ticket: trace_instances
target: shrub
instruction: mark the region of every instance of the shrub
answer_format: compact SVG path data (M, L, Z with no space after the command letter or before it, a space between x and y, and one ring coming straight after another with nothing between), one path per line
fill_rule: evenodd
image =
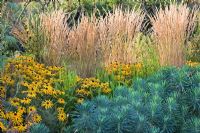
M197 10L196 12L193 8L191 12L190 10L186 5L182 5L172 4L170 6L157 12L154 17L151 17L151 20L153 27L154 36L157 43L157 48L159 56L160 63L162 66L165 65L170 65L179 66L177 67L184 65L186 60L186 49L185 45L187 45L188 38L192 32L194 27L194 23L196 18Z
M106 132L108 133L123 132L148 133L157 133L164 132L170 133L181 132L185 133L190 131L199 132L200 125L199 121L200 121L199 99L200 93L199 88L200 76L199 78L200 67L191 67L185 66L184 68L178 69L174 67L165 68L160 71L154 75L149 77L145 80L141 79L137 79L134 83L132 88L121 87L116 89L113 93L113 97L110 99L105 96L99 96L92 100L84 102L82 105L78 105L75 112L73 114L73 123L74 131L82 133L85 132Z

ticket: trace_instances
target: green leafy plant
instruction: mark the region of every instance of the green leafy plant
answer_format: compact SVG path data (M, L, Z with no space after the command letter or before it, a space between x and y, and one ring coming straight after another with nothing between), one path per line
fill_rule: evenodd
M3 3L2 7L0 11L1 15L0 16L0 55L5 57L5 56L9 57L14 55L15 51L23 51L23 50L20 46L17 39L10 33L15 20L16 20L18 14L21 9L21 7L20 6L13 3L7 2L8 3Z
M200 62L200 12L198 15L198 20L196 24L196 27L194 33L193 33L190 41L187 48L188 48L187 51L187 60L189 60L195 62Z

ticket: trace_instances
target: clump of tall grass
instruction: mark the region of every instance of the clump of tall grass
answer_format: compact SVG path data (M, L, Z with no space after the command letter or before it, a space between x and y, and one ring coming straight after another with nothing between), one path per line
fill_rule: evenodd
M153 26L153 32L155 39L157 43L157 48L161 65L163 66L167 65L171 65L179 67L185 64L186 59L185 55L186 53L186 49L185 45L187 45L187 41L193 30L197 12L193 9L191 10L186 6L188 5L182 5L171 4L170 6L165 8L158 11L157 12L154 17L151 17L151 21Z
M46 42L49 44L45 44L43 56L45 64L56 65L60 65L63 59L65 59L65 52L71 50L71 49L67 42L69 33L69 28L67 24L68 15L66 15L63 11L59 10L60 11L54 11L50 13L44 13L40 14L40 18L41 26L42 31L43 31L46 38Z
M85 15L83 15L78 23L71 27L68 26L67 22L68 16L62 11L55 11L48 13L43 13L39 15L38 22L38 32L31 33L33 37L38 37L42 33L42 39L31 41L27 39L28 35L26 35L24 40L19 36L23 34L15 34L18 38L22 40L25 44L32 42L37 45L42 45L43 47L39 47L42 53L41 57L46 64L51 65L59 65L63 62L68 63L70 68L75 69L80 75L85 77L90 76L94 73L94 71L103 65L108 64L114 61L125 63L132 63L137 62L136 52L134 52L134 41L137 35L140 31L144 15L139 11L130 10L124 11L120 8L116 8L113 13L108 13L103 17L98 18L94 15L90 17ZM39 48L34 45L29 46L35 46L30 49ZM40 41L37 43L35 42Z
M107 13L105 17L96 18L95 16L89 17L83 15L81 19L79 24L70 31L69 38L69 45L77 46L75 50L76 52L76 58L79 57L76 61L76 66L79 71L85 76L91 75L95 70L103 65L108 64L114 61L118 61L124 63L129 63L136 62L136 58L134 58L134 40L136 36L140 31L141 26L144 15L140 12L132 11L126 10L128 11L123 11L119 8L116 8L113 13Z
M99 39L100 45L103 52L103 59L105 64L108 64L114 61L118 61L124 63L131 63L136 62L136 56L133 50L134 50L134 41L137 35L140 31L143 19L144 19L144 14L142 14L139 10L138 12L133 10L122 11L122 10L118 8L116 9L115 9L113 13L108 13L106 17L105 18L101 17L98 23Z
M66 52L65 56L71 55L69 59L67 60L70 64L69 65L76 70L79 75L83 76L87 76L92 75L101 62L98 58L97 52L99 47L98 42L99 42L98 35L97 19L94 17L91 18L87 16L82 16L82 17L79 23L70 30L68 38L68 45L74 50L70 51L64 51Z

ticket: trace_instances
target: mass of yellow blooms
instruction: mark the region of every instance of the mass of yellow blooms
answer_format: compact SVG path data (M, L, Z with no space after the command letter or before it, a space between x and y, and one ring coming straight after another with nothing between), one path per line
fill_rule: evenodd
M67 120L67 115L64 111L65 101L62 97L64 96L65 92L54 88L55 83L63 82L59 78L59 73L62 69L61 67L51 66L46 67L44 64L37 63L32 57L19 56L9 60L5 66L0 78L0 127L4 132L9 131L18 132L22 132L26 131L32 124L42 122L42 115L39 113L43 110L46 110L54 108L57 110L57 115L54 116L58 121L63 122Z
M102 83L99 79L95 78L81 78L77 77L77 85L76 94L78 98L77 101L79 103L81 103L85 100L83 99L92 98L100 94L107 94L111 93L111 90L109 86L109 83Z
M192 67L194 67L198 65L200 65L200 63L198 62L187 61L187 63L186 64Z
M142 67L143 67L141 63L130 64L126 64L115 61L115 62L112 63L105 67L105 69L108 74L108 75L113 76L114 76L114 80L115 80L121 83L131 84L131 81L134 75L136 75L141 71Z

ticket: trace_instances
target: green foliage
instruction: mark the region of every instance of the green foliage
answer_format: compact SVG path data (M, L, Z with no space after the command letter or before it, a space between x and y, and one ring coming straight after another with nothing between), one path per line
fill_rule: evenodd
M32 125L30 129L30 133L49 133L50 132L49 128L45 126L45 125L41 123L42 124L36 124Z
M89 133L97 132L100 133L106 132L107 133L127 133L131 132L140 133L166 133L191 132L195 133L199 132L200 124L200 109L200 90L200 67L191 68L186 66L180 69L174 67L164 68L153 76L151 76L145 80L141 79L136 79L132 87L133 88L120 87L116 89L113 93L112 100L105 96L100 96L90 101L85 102L81 105L77 106L76 110L73 114L73 123L74 131L82 133L86 132Z
M27 21L26 19L27 24L25 25L24 26L25 29L28 35L28 39L27 42L24 47L27 49L27 53L35 55L36 59L40 62L42 62L43 56L45 50L45 46L49 44L48 43L41 26L41 22L40 18L38 14L29 14L31 15L27 16Z
M143 65L143 67L141 71L143 71L139 74L141 75L136 75L139 77L146 77L152 74L157 71L160 67L159 62L159 58L157 53L155 44L153 40L150 36L142 34L139 34L136 39L135 46L136 48L134 49L139 49L136 52L137 57L140 63L141 62Z
M67 101L65 107L66 112L72 112L70 111L74 110L77 98L75 94L75 87L77 82L76 78L77 80L77 74L73 71L68 70L67 66L65 64L63 70L60 74L59 77L59 79L63 82L58 84L57 85L56 83L55 88L59 90L63 90L65 93L65 101Z
M20 50L17 39L13 37L10 33L12 27L13 21L13 19L15 19L17 15L16 15L17 13L20 9L20 7L16 5L11 3L7 3L5 6L4 4L1 11L0 20L0 55L3 56L9 56L13 55L15 51ZM9 14L9 18L7 17ZM14 14L11 13L14 12Z
M200 14L199 12L199 16L196 26L194 33L192 36L192 37L188 45L187 56L188 60L195 62L200 62Z

